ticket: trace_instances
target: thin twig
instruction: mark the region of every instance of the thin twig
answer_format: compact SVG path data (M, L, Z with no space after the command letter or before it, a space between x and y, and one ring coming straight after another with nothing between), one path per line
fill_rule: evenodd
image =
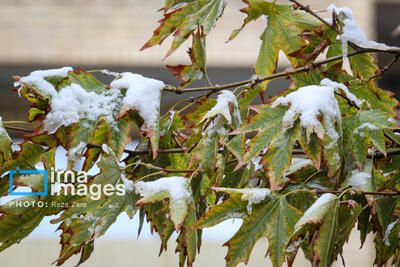
M13 126L4 125L4 128L7 129L13 130L26 133L33 133L33 130L28 129L19 127Z
M324 19L314 12L308 5L306 6L300 3L296 0L289 0L289 1L294 3L298 6L299 6L301 10L303 10L308 13L310 14L319 20L326 25L334 30L338 33L340 33L339 29L338 29L329 23Z
M353 194L357 193L363 195L369 195L388 196L400 196L400 191L381 191L383 192L375 191L367 191L349 190L347 189L343 191L339 190L311 190L314 192L320 194L328 193L335 194Z
M346 267L345 260L343 256L343 252L340 252L339 255L340 255L343 267Z
M370 80L375 79L384 75L384 73L386 73L395 62L397 62L400 56L400 54L396 54L394 58L386 65L382 68L380 69L380 73L377 74L369 78L368 81L372 81Z

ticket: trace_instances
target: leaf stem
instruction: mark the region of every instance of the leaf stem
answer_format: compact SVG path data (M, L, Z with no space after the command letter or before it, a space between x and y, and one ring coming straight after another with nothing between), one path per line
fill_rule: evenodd
M4 121L1 123L6 124L23 124L30 125L31 127L31 123L24 121Z

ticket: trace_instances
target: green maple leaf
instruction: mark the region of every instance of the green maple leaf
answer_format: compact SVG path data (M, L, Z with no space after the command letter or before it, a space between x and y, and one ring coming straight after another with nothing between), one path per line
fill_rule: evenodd
M399 114L398 114L397 110L399 106L399 102L393 97L394 93L377 87L373 81L369 82L360 80L351 80L350 82L349 91L354 94L357 98L365 100L369 105L373 109L383 112L387 112L391 117L398 118Z
M217 167L219 158L218 153L221 144L224 145L228 142L228 134L231 130L235 130L240 126L241 122L240 112L236 98L231 91L224 90L219 93L215 105L205 112L205 107L210 107L208 101L201 103L205 106L200 109L194 111L198 112L201 110L202 116L200 122L204 121L201 135L200 135L196 145L192 152L193 155L191 160L193 165L198 165L199 161L201 166L211 178L214 174L214 168Z
M171 219L174 223L176 232L180 229L185 219L188 214L189 206L193 202L192 195L188 178L182 177L163 177L153 181L146 182L140 181L135 184L136 192L143 196L136 204L140 206L153 203L159 201L161 201L165 199L169 199L169 208Z
M93 197L91 194L75 202L75 204L62 213L57 219L52 220L52 224L62 222L58 229L63 231L61 235L61 249L60 256L56 263L61 264L74 254L81 252L81 259L79 263L81 263L89 257L92 250L91 246L93 246L92 241L105 234L108 229L116 220L121 213L126 212L131 219L138 208L135 205L137 198L131 189L126 186L128 182L124 181L125 174L123 167L119 163L113 151L108 148L98 164L101 171L93 180L93 184L97 184L102 186L109 185L117 185L125 182L125 191L122 195L115 193L110 196Z
M332 255L337 238L338 230L338 210L339 200L335 195L327 193L321 196L304 214L296 224L295 227L294 237L298 237L300 234L304 234L312 224L320 223L319 234L315 241L315 244L313 248L314 252L314 261L319 262L318 266L322 266L327 267L331 265Z
M14 244L19 242L26 237L38 226L45 216L55 215L64 209L62 204L69 204L78 198L71 196L25 196L20 198L10 201L0 206L0 252ZM43 174L33 174L31 175L17 176L14 183L17 182L19 186L31 187L32 192L43 192L44 184ZM18 206L16 203L37 203L33 206L23 206L25 205ZM39 202L43 202L43 206L36 205Z
M260 38L262 42L257 62L255 66L255 70L258 75L270 75L276 71L280 49L284 51L292 65L297 66L300 61L298 58L292 57L289 55L306 45L306 41L299 36L304 30L313 30L322 24L314 18L303 11L293 9L292 5L279 5L261 0L249 0L245 2L248 6L240 11L247 14L242 27L232 33L230 40L237 36L246 24L263 16L267 16L267 26Z
M12 141L4 127L2 122L2 118L0 116L0 165L3 165L4 163L12 158L13 150L12 152L11 146L13 142Z
M191 65L179 65L175 66L167 65L166 66L172 73L176 78L184 82L181 86L185 86L189 84L193 81L203 79L206 73L206 66L205 43L205 36L200 35L200 29L196 34L192 36L193 39L191 48L189 48L188 53L192 63Z
M258 114L251 118L248 123L244 124L236 133L241 133L243 134L253 132L257 132L256 136L252 138L248 145L248 150L238 164L236 170L240 168L246 164L263 150L268 147L269 143L276 139L279 134L283 132L283 117L288 109L288 108L284 106L280 106L273 108L268 105L261 105L253 108Z
M167 57L173 52L193 33L199 28L202 28L204 35L208 34L214 26L218 18L222 15L226 2L223 0L194 0L190 1L177 1L166 3L166 9L164 9L164 18L160 21L160 25L153 33L153 35L150 39L140 50L162 43L168 36L173 35L173 39L171 47L166 56Z
M297 221L301 216L301 212L289 204L284 196L276 197L269 200L254 205L253 211L251 215L247 215L246 209L246 202L242 201L239 196L233 195L230 199L222 203L211 208L194 226L199 228L212 226L227 219L234 218L243 218L243 224L236 234L224 245L228 247L228 253L226 257L227 266L235 266L241 262L247 262L251 252L255 244L260 238L265 237L269 239L269 250L274 266L281 266L285 259L285 249Z
M358 167L361 169L367 156L368 149L371 142L381 153L386 153L385 139L383 129L388 129L396 126L388 120L388 116L386 114L376 110L368 110L366 111L359 111L355 114L352 114L345 118L343 122L345 131L344 136L346 141L350 143L350 148L356 161Z

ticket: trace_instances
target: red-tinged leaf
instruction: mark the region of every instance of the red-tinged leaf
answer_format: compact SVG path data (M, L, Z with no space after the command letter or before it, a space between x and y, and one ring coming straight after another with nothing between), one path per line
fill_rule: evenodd
M176 78L184 82L180 86L185 86L196 80L204 79L206 72L206 66L205 43L205 36L201 35L200 32L200 28L195 35L192 35L193 40L192 45L188 52L190 59L192 63L191 65L179 65L175 66L167 65L166 66L172 73Z
M173 35L173 41L170 49L166 55L166 58L175 51L191 34L195 32L198 27L202 28L204 35L208 34L214 26L219 17L222 15L226 2L223 0L194 0L192 1L179 1L180 5L169 5L170 7L164 14L164 18L160 21L160 25L153 33L153 35L150 39L141 49L142 50L153 46L157 44L161 44L168 36Z

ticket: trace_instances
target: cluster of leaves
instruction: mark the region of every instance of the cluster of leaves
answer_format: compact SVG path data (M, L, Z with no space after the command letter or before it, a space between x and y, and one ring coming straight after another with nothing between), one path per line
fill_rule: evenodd
M286 74L291 84L281 95L287 95L302 87L319 84L325 78L345 84L351 93L364 102L361 106L355 105L341 93L335 95L342 118L335 123L336 139L311 127L304 127L298 113L291 128L283 124L289 105L271 105L275 98L257 106L250 106L256 96L266 90L267 82L250 83L235 90L237 100L225 104L229 114L220 109L212 110L219 102L205 96L177 110L173 110L159 117L158 124L152 133L144 132L135 149L145 153L130 152L127 157L122 154L129 139L129 131L132 123L142 126L143 120L137 112L121 112L121 105L117 105L111 114L116 123L109 124L109 114L101 114L93 120L84 119L67 126L60 126L53 134L44 130L44 121L51 110L52 97L46 96L36 85L24 84L18 93L32 103L28 116L34 132L25 135L19 150L13 149L15 145L7 134L4 125L0 125L0 194L5 197L9 193L7 173L17 167L31 169L43 167L48 170L55 166L56 149L63 147L67 152L69 169L89 171L96 163L102 171L88 180L88 184L150 183L184 178L187 183L179 190L186 190L191 195L178 199L166 188L143 195L140 189L135 192L127 190L125 195L101 196L99 200L67 194L40 196L26 196L21 200L40 201L48 203L86 203L86 205L49 205L32 208L17 207L6 204L0 207L0 251L20 241L32 232L45 216L58 215L51 223L59 223L61 250L57 263L61 266L70 256L81 253L79 264L87 260L94 248L95 239L103 235L120 214L125 212L131 217L138 211L140 220L139 230L146 219L162 240L160 253L167 248L167 244L174 231L178 232L176 251L179 255L179 266L192 266L201 244L202 229L213 226L225 220L237 218L244 220L242 226L228 242L227 266L235 266L241 262L247 262L255 243L262 237L268 237L268 254L274 266L281 266L285 261L291 266L300 247L313 266L330 266L338 257L353 228L358 225L362 245L370 232L374 234L377 266L383 266L391 259L396 266L400 266L400 241L398 215L400 211L400 202L398 196L383 193L400 191L400 156L393 153L400 144L400 139L396 133L398 104L391 93L377 87L375 82L379 69L372 54L360 53L349 58L351 71L344 71L342 59L311 69L307 73L295 72ZM255 68L256 75L276 74L279 51L283 51L294 68L306 66L322 53L332 57L342 54L338 33L295 5L279 5L272 1L247 0L243 11L246 15L243 26L232 33L231 40L251 21L264 17L269 21L261 37L262 42ZM162 43L169 35L174 37L168 56L186 40L192 36L192 46L189 50L191 65L167 66L182 83L180 90L193 81L206 77L205 39L221 15L226 3L222 0L166 0L160 25L143 48ZM68 72L67 77L50 76L45 78L58 91L73 83L99 95L107 92L109 88L84 69ZM14 179L13 190L20 186L29 187L35 192L43 189L43 181L36 175L18 176ZM324 132L329 132L329 121L321 113L319 118ZM170 151L179 148L181 153L157 153L157 150ZM384 194L376 196L366 193L376 190ZM103 143L112 149L102 150ZM75 164L82 156L83 164ZM121 90L122 98L127 90Z

